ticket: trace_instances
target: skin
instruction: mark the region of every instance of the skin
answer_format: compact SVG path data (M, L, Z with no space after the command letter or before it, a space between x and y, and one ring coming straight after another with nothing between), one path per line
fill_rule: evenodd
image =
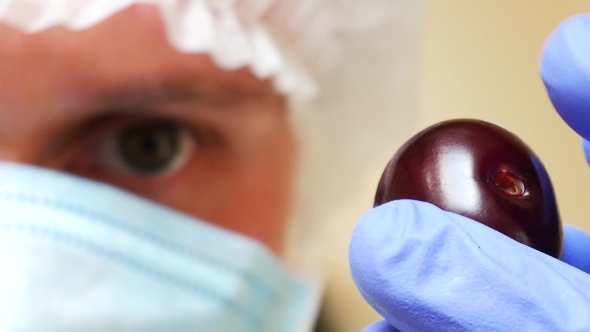
M281 254L286 219L289 212L297 147L287 114L285 98L276 92L270 82L257 79L249 70L227 71L218 68L206 54L181 54L169 44L158 12L152 7L141 5L132 7L87 30L74 32L58 27L35 34L25 34L5 24L0 24L0 160L20 162L50 168L110 184L172 208L258 240L276 253ZM170 120L183 126L183 156L176 166L155 174L143 174L121 162L106 142L121 130L147 119Z

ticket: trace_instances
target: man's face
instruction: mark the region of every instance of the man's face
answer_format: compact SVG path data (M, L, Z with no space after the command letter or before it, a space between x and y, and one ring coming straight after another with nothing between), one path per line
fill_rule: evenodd
M170 47L159 13L150 6L134 6L87 30L76 32L57 27L37 34L28 35L0 23L0 160L27 163L59 170L111 184L173 208L259 240L276 252L280 252L290 196L296 146L291 132L284 98L275 92L270 82L258 80L247 70L230 72L219 69L207 55L183 54Z

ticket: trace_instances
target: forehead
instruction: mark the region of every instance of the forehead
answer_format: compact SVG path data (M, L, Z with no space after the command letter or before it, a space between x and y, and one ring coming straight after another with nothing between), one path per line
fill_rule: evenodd
M162 81L181 77L192 78L206 89L238 87L242 90L256 91L269 89L270 83L258 79L248 70L229 71L218 68L207 54L186 54L178 51L170 45L163 22L157 9L147 5L136 5L116 14L95 26L81 31L71 31L60 26L34 34L26 34L5 24L0 24L0 102L5 106L31 108L42 105L46 108L57 103L75 104L83 97L104 89L114 89L138 82L147 85L157 85Z

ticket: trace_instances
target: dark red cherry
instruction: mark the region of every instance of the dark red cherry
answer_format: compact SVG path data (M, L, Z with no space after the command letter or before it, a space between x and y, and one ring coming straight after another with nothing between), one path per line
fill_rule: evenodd
M432 203L442 209L462 215L484 224L524 244L557 258L561 256L563 241L562 227L551 181L543 165L533 151L516 136L502 127L479 120L462 119L442 122L420 132L403 145L389 162L380 180L375 199L375 206L398 199L410 199Z

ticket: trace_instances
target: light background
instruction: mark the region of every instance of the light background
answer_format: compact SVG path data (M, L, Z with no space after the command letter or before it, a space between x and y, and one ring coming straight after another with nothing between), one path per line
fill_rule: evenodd
M543 45L547 37L560 22L575 14L590 11L590 1L520 0L457 0L449 1L435 0L428 2L425 22L424 39L421 45L420 84L418 99L419 117L407 122L413 133L434 123L447 119L464 117L484 119L501 125L517 134L538 154L548 170L554 185L563 222L574 225L590 232L590 170L583 156L579 137L564 124L550 104L539 76L538 66ZM325 243L330 246L330 263L331 275L320 326L322 330L338 332L358 332L380 317L363 300L354 287L348 267L348 242L356 220L371 204L376 184L385 163L379 163L364 180L364 184L337 213L332 214L326 224Z

